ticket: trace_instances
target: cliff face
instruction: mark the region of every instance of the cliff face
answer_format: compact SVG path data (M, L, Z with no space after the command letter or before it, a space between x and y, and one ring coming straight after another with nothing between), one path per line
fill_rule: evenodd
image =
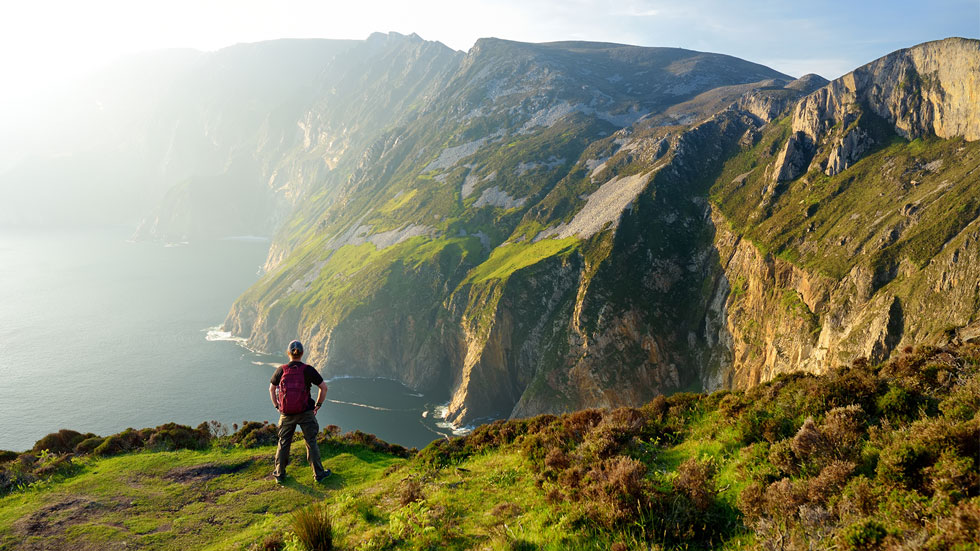
M645 402L656 395L684 390L747 387L794 370L817 371L864 356L880 361L900 347L971 335L980 309L976 263L980 152L973 134L977 117L970 99L977 74L977 42L952 39L896 52L831 83L812 75L793 81L755 66L693 52L575 43L531 45L495 40L481 41L444 76L439 93L416 93L414 117L358 143L341 137L327 110L303 118L304 148L332 160L329 185L288 183L301 201L277 234L262 281L236 301L225 326L261 350L276 350L297 335L310 343L311 359L327 375L389 376L449 401L449 420L460 425L482 419Z
M777 165L777 181L791 180L807 172L814 157L820 157L818 143L829 152L829 158L820 159L822 169L831 176L851 166L876 144L876 138L857 122L865 110L886 121L895 132L909 140L930 134L942 138L962 137L971 141L980 139L980 70L977 40L948 39L898 51L858 69L811 94L797 105L793 112L792 129L794 133Z
M971 334L978 314L977 275L973 264L962 264L962 258L976 258L977 223L978 163L976 96L980 57L977 41L952 39L902 50L854 71L803 98L784 121L763 130L759 144L732 159L713 188L713 223L719 230L716 244L723 262L723 283L714 296L708 332L718 332L715 365L732 365L704 382L710 388L750 386L778 374L801 369L816 373L863 356L878 362L902 347L944 341Z

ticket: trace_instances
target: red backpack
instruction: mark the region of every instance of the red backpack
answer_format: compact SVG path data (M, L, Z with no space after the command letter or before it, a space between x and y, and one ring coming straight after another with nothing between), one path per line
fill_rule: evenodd
M309 403L309 388L305 379L305 364L301 362L291 362L282 366L283 373L278 386L280 412L287 415L302 413L308 409Z

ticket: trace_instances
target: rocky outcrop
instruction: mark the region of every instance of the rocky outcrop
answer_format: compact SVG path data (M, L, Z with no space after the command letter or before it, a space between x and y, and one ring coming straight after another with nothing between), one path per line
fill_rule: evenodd
M865 110L884 120L906 139L913 139L928 135L946 138L961 136L970 141L980 139L980 41L957 38L950 38L897 51L853 71L810 94L796 105L792 119L792 129L796 134L776 169L778 181L794 179L807 172L819 148L828 148L830 159L824 170L829 176L838 173L860 159L874 144L867 131L853 127L860 113Z

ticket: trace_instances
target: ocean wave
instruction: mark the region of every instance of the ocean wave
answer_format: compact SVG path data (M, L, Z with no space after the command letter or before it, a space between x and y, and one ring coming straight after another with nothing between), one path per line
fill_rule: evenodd
M462 436L468 434L474 430L477 425L472 425L458 426L445 420L448 415L448 403L441 406L436 406L432 411L434 419L443 419L444 421L434 423L437 427L451 431L454 436Z
M337 400L328 398L326 401L337 404L347 405L375 410L379 411L402 412L415 411L412 409L400 409L383 407L360 403Z
M243 337L234 336L231 332L222 330L220 326L216 327L213 327L206 329L206 340L211 342L220 341L229 341L244 345L247 341L247 339Z

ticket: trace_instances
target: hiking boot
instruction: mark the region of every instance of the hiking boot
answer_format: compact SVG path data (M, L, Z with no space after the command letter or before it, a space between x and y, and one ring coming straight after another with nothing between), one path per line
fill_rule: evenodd
M323 476L315 477L315 479L317 483L321 483L332 475L332 471L329 469L325 469Z
M274 479L277 485L283 485L285 482L285 475L282 476L278 476L274 474L272 476Z

